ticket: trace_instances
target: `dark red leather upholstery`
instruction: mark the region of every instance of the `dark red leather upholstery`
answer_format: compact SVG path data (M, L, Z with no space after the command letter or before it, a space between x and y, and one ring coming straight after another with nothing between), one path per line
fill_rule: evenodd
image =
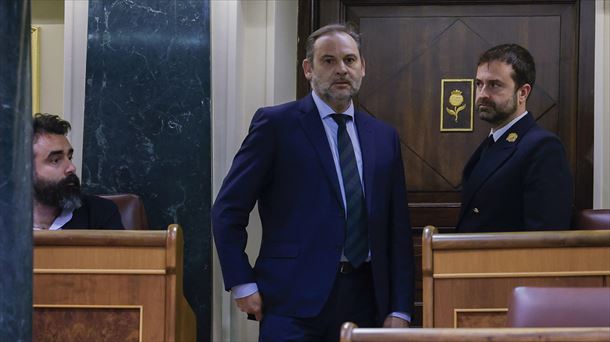
M610 287L586 288L561 288L539 287L518 287L513 290L508 312L507 323L509 327L610 327Z
M610 209L583 209L575 215L573 226L574 229L583 230L605 230L610 229Z
M124 228L128 230L141 230L149 228L146 213L143 202L136 194L117 194L115 195L99 195L99 196L113 201L117 206L119 210Z

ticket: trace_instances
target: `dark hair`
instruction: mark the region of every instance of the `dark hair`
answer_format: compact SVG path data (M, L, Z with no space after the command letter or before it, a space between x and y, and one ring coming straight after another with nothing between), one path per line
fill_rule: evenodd
M69 122L62 119L59 116L46 113L35 113L33 120L33 131L34 143L40 135L45 134L49 134L66 135L71 128L71 126Z
M360 35L357 31L356 27L351 23L344 24L333 24L327 25L322 27L310 34L307 39L306 46L306 58L309 62L313 64L314 54L314 45L316 40L321 37L328 34L336 32L341 32L347 34L353 38L357 45L360 56L362 57L361 46L361 42Z
M503 44L491 48L482 54L479 58L477 66L494 61L501 61L512 66L513 70L511 76L516 84L516 90L525 84L529 84L533 89L536 77L535 62L528 50L517 44Z

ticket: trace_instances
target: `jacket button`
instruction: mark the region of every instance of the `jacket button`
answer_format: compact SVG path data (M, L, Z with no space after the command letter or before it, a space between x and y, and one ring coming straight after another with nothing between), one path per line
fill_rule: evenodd
M475 207L473 210L474 215L475 214L479 214L480 213L479 209Z

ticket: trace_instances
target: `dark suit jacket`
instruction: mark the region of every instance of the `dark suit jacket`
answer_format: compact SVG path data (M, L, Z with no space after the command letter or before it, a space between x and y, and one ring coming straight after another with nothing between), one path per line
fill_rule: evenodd
M124 229L118 209L114 202L100 197L88 195L82 195L82 206L74 211L72 219L65 224L61 229Z
M224 181L212 210L213 231L227 291L238 284L256 282L263 297L265 311L295 317L310 317L318 314L326 301L336 277L344 240L346 225L342 200L336 171L323 124L313 100L310 95L300 100L277 106L259 109L254 115L249 131ZM413 299L413 252L399 139L394 129L362 112L356 111L355 120L362 151L363 169L374 282L380 318L393 311L410 312ZM263 228L261 249L253 269L244 250L247 239L246 228L250 212L257 201Z
M479 162L483 144L477 149L465 167L463 177L462 204L460 218L457 227L457 232L488 232L538 230L557 230L569 228L573 201L573 185L570 171L563 146L556 136L538 126L530 112L508 130L501 138L488 148L483 159ZM508 137L518 135L512 143Z

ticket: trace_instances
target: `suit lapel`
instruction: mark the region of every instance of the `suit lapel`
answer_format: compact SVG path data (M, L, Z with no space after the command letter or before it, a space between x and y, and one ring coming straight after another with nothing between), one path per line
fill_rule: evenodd
M343 202L333 158L331 152L330 147L321 118L313 100L310 94L302 100L301 113L299 120L302 127L306 135L316 151L320 162L324 171L325 176L330 184L342 209L343 207Z
M499 168L518 148L518 144L522 137L535 122L531 113L529 113L516 123L506 132L490 147L485 154L485 158L474 165L470 165L479 159L473 157L466 166L464 174L467 180L464 186L464 192L462 208L467 208L474 195L493 173L495 173ZM512 134L516 134L516 138L513 140L507 137ZM481 153L481 145L475 154Z
M376 150L375 147L375 139L374 132L371 126L371 119L364 113L357 111L355 113L355 122L358 134L362 156L364 185L365 187L365 197L369 215L370 215L372 206L374 193L375 165Z

